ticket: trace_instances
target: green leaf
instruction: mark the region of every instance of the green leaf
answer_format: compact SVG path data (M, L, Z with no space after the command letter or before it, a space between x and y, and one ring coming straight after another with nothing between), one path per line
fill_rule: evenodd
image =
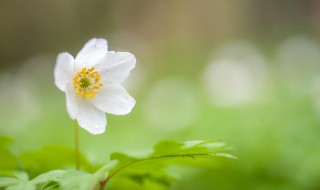
M127 177L139 183L144 183L145 180L147 180L167 186L174 180L166 171L166 167L170 165L177 164L176 159L184 159L191 158L191 162L192 161L197 158L210 158L223 157L235 159L237 158L230 154L226 153L228 147L224 143L220 141L190 141L182 143L175 141L166 140L158 143L154 146L153 151L150 155L140 158L130 156L120 153L112 153L109 160L117 160L118 162L117 166L110 170L108 177L103 181L108 182L112 178L119 173L122 173L121 177ZM182 162L186 165L191 165L190 162ZM183 164L180 161L179 164Z
M41 189L46 190L56 190L60 189L59 184L56 182L52 181L50 182L49 182L42 187Z
M67 171L63 170L55 170L44 173L36 177L30 181L28 181L28 178L25 173L7 173L12 177L0 177L0 187L9 187L6 189L17 190L28 190L41 189L50 190L54 189L81 190L94 189L94 187L98 186L99 182L104 179L108 175L108 171L114 167L117 163L117 161L110 161L110 162L97 171L96 173L92 174L81 171L71 170Z
M0 177L0 187L10 187L5 189L24 189L25 184L28 182L28 176L25 172L7 171L2 171L1 173L0 171L0 175L4 177ZM33 187L27 186L26 185L25 189L30 189Z
M108 176L110 170L114 168L114 167L118 165L118 161L117 160L113 160L109 162L101 168L94 173L94 177L98 179L100 181L104 179Z
M58 186L60 185L56 182L51 182L47 183L44 187L41 188L44 190L57 190L62 189Z
M57 181L61 187L62 189L75 190L82 190L95 189L100 183L100 182L108 176L108 172L117 165L118 161L111 161L98 170L93 174L86 173L81 171L66 171Z
M57 182L66 172L67 171L61 170L54 170L49 172L48 172L40 175L35 178L34 179L30 181L30 183L35 184L39 184L48 182L53 181Z
M28 183L23 183L23 182L16 185L12 186L10 186L7 188L5 189L8 190L36 190L36 186L33 185Z
M30 181L28 181L28 177L26 173L20 172L16 172L11 174L12 177L0 177L0 187L9 187L6 189L17 190L33 190L38 188L36 187L43 183L48 183L52 181L56 181L66 172L61 170L55 170L57 171L53 171L46 173L42 174L39 176Z
M67 171L59 178L58 182L61 188L61 189L70 190L86 190L93 189L98 181L92 174L87 173L80 171L70 170L72 171Z
M113 153L110 155L110 159L111 161L115 160L119 162L118 163L114 169L111 171L115 171L120 169L124 167L130 166L130 165L139 161L141 159L136 158L120 153Z
M179 142L166 140L165 141L161 141L154 146L154 151L151 157L155 157L164 155L168 155L177 154L180 150L181 152L181 146L184 144Z
M28 176L26 173L22 172L6 172L6 176L7 175L11 177L0 177L0 187L6 187L6 190L34 190L37 188L32 184L28 184Z
M0 171L0 176L5 177L15 178L20 180L23 181L28 181L29 178L27 173L19 171Z
M133 173L126 176L128 177L141 185L147 180L151 181L155 183L160 184L164 186L170 186L171 184L174 180L175 179L167 175L155 175L150 173L146 173L140 174Z
M99 181L99 179L94 177L94 175L80 171L71 170L69 171L59 170L55 170L40 175L30 181L26 181L15 178L6 177L0 178L0 187L8 187L5 189L14 190L24 190L49 189L58 188L72 190L72 189L77 190L83 190L92 189Z
M19 179L8 177L0 177L0 187L3 187L15 185L20 183L21 181Z
M32 178L42 173L47 172L53 170L66 169L70 169L74 168L75 164L75 151L73 148L62 146L49 146L43 148L40 150L24 153L20 155L20 159L25 169ZM85 171L91 172L93 169L92 165L89 163L83 154L80 154L81 169Z
M160 190L169 186L175 179L167 172L167 167L173 165L184 165L191 166L194 162L196 158L210 158L206 160L218 157L236 158L227 152L228 147L220 141L190 141L182 143L174 141L161 141L154 146L152 153L143 157L135 157L120 153L112 153L109 162L94 173L88 173L83 171L71 170L53 170L39 175L31 180L28 180L28 175L24 172L0 172L5 177L0 177L0 187L6 187L6 190L34 190L38 189L49 190L59 189L76 190L81 190L96 189L100 186L101 190L113 177L117 175L119 179L126 179L133 184L143 184L147 187L153 187L158 186ZM41 150L23 154L21 157L27 171L32 175L54 168L63 168L74 167L74 150L66 147L46 147ZM82 164L86 165L86 160L82 157ZM125 187L125 184L120 184L120 186ZM87 163L90 169L91 165Z

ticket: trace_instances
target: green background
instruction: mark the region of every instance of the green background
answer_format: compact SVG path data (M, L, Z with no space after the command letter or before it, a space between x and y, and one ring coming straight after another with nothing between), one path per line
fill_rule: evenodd
M33 150L38 150L47 145L65 145L73 148L73 123L67 114L65 106L65 95L54 86L53 71L57 54L64 51L70 52L74 56L88 40L94 37L107 38L110 50L132 52L137 58L136 68L124 86L137 102L135 107L129 115L119 116L107 115L108 123L106 132L102 135L94 136L80 129L80 148L95 167L109 160L108 155L112 152L124 152L135 155L142 154L160 139L173 139L178 141L220 139L233 147L233 154L239 157L239 161L220 161L217 167L201 168L178 168L180 179L168 189L320 189L320 145L319 141L320 129L320 85L319 78L320 74L319 21L320 3L316 1L275 1L234 0L218 1L167 0L161 1L133 0L51 1L31 0L27 1L9 0L1 0L0 8L0 135L10 137L15 140L9 149L16 155ZM116 186L116 179L110 189L125 188ZM141 188L151 189L147 183ZM221 65L218 68L211 65ZM134 185L128 182L133 189Z

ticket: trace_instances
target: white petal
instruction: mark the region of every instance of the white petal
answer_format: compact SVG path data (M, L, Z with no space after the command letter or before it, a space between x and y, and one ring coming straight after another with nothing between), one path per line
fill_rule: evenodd
M85 45L77 55L75 59L75 71L81 70L81 68L87 67L85 68L90 68L94 66L99 63L102 59L104 59L107 53L108 49L108 45L106 40L105 39L97 38L93 38L85 44Z
M75 119L77 115L79 110L79 106L81 99L81 97L77 94L76 93L72 85L72 82L70 82L66 91L66 101L67 111L71 119Z
M112 83L114 84L107 84L100 89L99 90L95 96L95 98L91 99L92 104L103 111L111 114L120 115L124 115L130 113L135 104L135 100L127 93L125 89L118 84Z
M101 63L96 66L97 71L99 72L101 76L101 80L104 82L115 82L120 84L121 83L127 79L130 74L131 70L135 67L136 61L136 59L134 55L128 52L119 52L109 51L106 58Z
M54 76L55 84L60 90L65 92L67 85L73 78L73 69L74 59L69 53L65 52L64 53L60 53L57 57L56 66L55 64L54 72Z
M99 134L104 133L107 123L106 116L104 112L96 108L92 105L89 103L87 99L82 99L80 104L79 105L79 111L77 116L77 120L80 127L95 135Z

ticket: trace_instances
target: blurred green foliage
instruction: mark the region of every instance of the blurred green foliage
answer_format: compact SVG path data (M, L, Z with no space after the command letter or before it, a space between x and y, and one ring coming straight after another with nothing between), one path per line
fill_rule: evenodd
M319 141L320 127L320 98L318 77L320 72L319 45L319 1L311 0L276 1L233 0L217 1L206 0L194 1L190 0L164 1L132 0L52 1L32 0L28 1L4 0L0 3L0 98L0 134L15 140L0 137L0 176L7 176L0 184L19 184L30 181L28 175L34 177L42 172L58 168L70 168L72 164L72 150L65 147L73 147L73 125L66 112L64 95L54 86L52 73L57 53L68 50L74 55L87 40L93 37L103 37L107 39L111 50L129 51L137 56L137 66L127 84L129 93L138 101L131 114L122 117L107 115L108 123L106 134L94 136L80 130L80 147L88 163L83 165L86 171L94 171L109 161L108 155L113 152L124 152L130 155L147 155L150 151L144 151L163 138L184 141L192 139L221 139L234 147L234 154L241 158L237 162L219 158L212 161L193 162L196 167L176 166L186 161L177 160L176 165L167 169L176 180L169 186L159 186L155 181L166 183L172 182L172 177L164 178L160 175L140 173L133 174L129 172L111 180L108 189L165 189L259 189L275 189L306 190L320 189L320 145ZM211 63L216 64L222 56L217 53L224 44L238 39L254 43L265 61L266 83L257 83L261 91L253 97L254 101L226 106L208 92L208 84L213 84L215 79L204 84L204 76ZM213 87L250 90L240 87L238 81L257 81L261 79L245 75L244 80L233 66L230 71L222 74L224 78ZM47 146L61 147L69 159L54 156L55 150L47 154ZM222 58L228 61L243 62L243 56L228 54ZM93 176L83 172L66 173L67 177L89 178ZM249 54L238 51L248 60L255 63L257 53ZM240 97L240 93L232 90L223 96ZM57 187L56 183L40 184L48 189ZM248 74L251 70L244 67L236 67ZM57 163L53 167L44 163ZM13 172L24 169L29 172ZM49 173L44 176L56 178ZM251 71L257 76L261 72ZM30 163L30 167L21 167ZM22 157L23 162L17 162Z
M74 170L54 170L57 169L67 169L71 162L74 164L74 150L68 149L64 147L48 147L36 152L24 153L21 158L26 173L16 171L12 169L2 173L0 177L0 187L10 190L17 190L54 189L77 189L81 190L94 189L104 189L108 182L115 177L118 177L120 172L122 177L132 180L142 185L147 181L154 185L159 185L163 187L169 187L174 180L166 170L168 166L176 164L193 165L193 161L185 162L173 162L174 159L184 159L189 158L193 159L204 157L208 157L212 159L218 157L237 158L229 154L224 152L226 147L224 143L212 141L191 141L183 143L179 143L174 141L162 141L155 145L153 153L148 156L138 158L119 153L112 153L110 157L110 161L98 170L94 172L87 173L83 171ZM88 163L84 161L83 155L81 158L81 164L88 167ZM129 190L132 186L122 187ZM12 161L9 159L3 162ZM116 188L118 184L114 183ZM159 165L159 160L162 161ZM120 183L121 187L124 184ZM53 171L48 172L49 169ZM30 181L28 176L30 176Z
M0 156L1 154L0 161L0 171L3 170L17 170L18 168L18 163L16 160L16 158L13 153L9 150L9 146L12 144L12 140L11 139L6 137L0 136Z
M74 148L72 148L61 146L47 146L37 151L23 153L18 157L24 167L24 171L28 173L31 178L34 178L42 173L61 168L74 168L75 162L75 152ZM79 169L89 172L93 172L93 168L91 164L87 160L83 154L80 154L80 158L81 168Z

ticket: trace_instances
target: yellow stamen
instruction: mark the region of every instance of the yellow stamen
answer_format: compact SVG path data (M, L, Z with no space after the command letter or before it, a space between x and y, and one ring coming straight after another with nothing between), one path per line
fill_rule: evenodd
M79 94L82 98L93 98L96 96L95 95L103 84L100 82L101 78L100 74L96 71L94 67L90 68L91 69L84 68L76 74L74 78L73 79L74 85L74 89L75 89L77 94Z

